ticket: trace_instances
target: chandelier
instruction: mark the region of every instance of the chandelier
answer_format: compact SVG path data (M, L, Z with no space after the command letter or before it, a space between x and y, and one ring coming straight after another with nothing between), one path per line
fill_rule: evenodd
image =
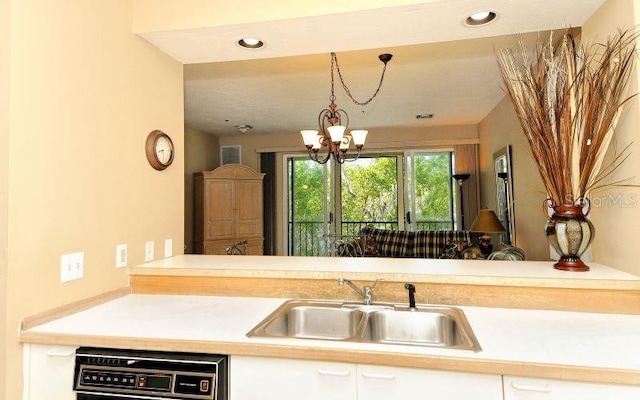
M301 134L309 156L314 161L324 165L332 156L335 161L341 164L347 161L353 161L358 158L365 143L368 132L367 130L352 130L349 134L345 134L349 121L348 114L342 109L338 108L335 103L334 78L334 70L336 70L343 88L350 99L357 105L364 106L370 103L378 94L382 85L387 65L393 54L382 54L377 56L384 65L377 89L369 99L363 102L359 102L353 97L344 81L338 62L336 54L331 52L331 88L330 103L327 109L322 110L318 117L318 130L302 130ZM347 155L351 143L353 143L357 151L355 155Z

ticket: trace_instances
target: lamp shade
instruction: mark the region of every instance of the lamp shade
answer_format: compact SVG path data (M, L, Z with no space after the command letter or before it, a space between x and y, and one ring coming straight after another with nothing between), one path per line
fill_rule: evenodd
M303 130L300 132L303 138L304 143L307 147L311 147L315 145L318 141L318 131L316 130Z
M354 145L359 146L363 146L365 143L368 132L367 130L352 130L351 133L353 140Z
M497 217L493 210L485 209L481 209L472 224L469 230L473 232L481 232L485 233L490 232L501 232L505 231L505 229Z
M329 132L331 139L332 142L337 144L341 142L342 142L343 137L346 127L341 125L336 125L332 126L326 127Z

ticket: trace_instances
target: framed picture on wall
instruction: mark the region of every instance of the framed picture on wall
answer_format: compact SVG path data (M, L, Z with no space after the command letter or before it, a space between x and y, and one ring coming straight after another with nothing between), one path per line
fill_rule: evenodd
M241 164L241 145L229 145L227 146L220 146L220 155L221 165L230 164Z

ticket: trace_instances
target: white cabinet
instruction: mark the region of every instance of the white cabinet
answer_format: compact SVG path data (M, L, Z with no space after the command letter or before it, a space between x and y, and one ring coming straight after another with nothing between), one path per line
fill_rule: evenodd
M237 400L328 400L356 400L356 369L354 364L255 357L231 356L230 361L230 399Z
M628 386L577 382L540 379L524 378L508 376L504 376L504 400L565 400L569 399L592 400L636 400L640 399L640 386Z
M394 367L358 365L357 372L358 398L362 400L386 400L390 399L437 400L445 399L450 400L502 400L502 377L498 375L479 374Z
M469 400L502 400L502 376L404 368L312 361L254 357L239 357L233 356L230 360L230 398L234 400L298 400L303 398L307 400L384 400L406 398L422 400Z
M73 388L75 353L76 347L33 344L24 344L24 389L23 400L76 400Z

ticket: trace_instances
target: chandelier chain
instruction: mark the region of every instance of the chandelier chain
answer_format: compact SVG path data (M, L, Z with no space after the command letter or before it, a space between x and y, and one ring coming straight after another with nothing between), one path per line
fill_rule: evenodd
M332 56L331 63L332 68L331 69L332 98L335 99L334 90L334 76L333 72L335 63L335 69L337 70L340 81L345 92L354 104L362 106L368 105L378 94L381 88L384 78L387 66L387 62L384 62L384 65L382 73L377 89L369 99L363 102L356 100L351 93L345 82L344 78L340 69L336 54L332 52L331 55Z

